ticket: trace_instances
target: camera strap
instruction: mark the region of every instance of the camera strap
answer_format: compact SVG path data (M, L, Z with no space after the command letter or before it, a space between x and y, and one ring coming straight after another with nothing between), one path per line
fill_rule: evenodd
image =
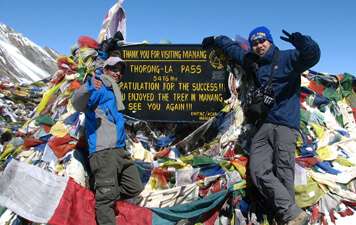
M266 87L272 86L271 85L273 80L273 76L275 71L277 68L277 66L279 58L279 52L280 54L278 47L275 47L274 54L273 52L272 64L271 73L268 81Z

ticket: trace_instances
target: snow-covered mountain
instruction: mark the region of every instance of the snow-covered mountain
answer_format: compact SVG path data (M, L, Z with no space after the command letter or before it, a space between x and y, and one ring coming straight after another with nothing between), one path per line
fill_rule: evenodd
M57 68L55 60L59 54L54 50L46 47L42 48L30 40L6 25L0 23L0 78L8 78L12 81L24 83L31 83L48 77L54 73Z

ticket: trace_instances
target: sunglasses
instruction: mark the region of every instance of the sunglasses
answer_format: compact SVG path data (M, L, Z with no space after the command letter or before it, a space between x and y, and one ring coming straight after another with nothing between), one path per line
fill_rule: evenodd
M259 38L261 39L257 39L252 42L252 46L257 46L259 44L263 44L266 40L267 39Z

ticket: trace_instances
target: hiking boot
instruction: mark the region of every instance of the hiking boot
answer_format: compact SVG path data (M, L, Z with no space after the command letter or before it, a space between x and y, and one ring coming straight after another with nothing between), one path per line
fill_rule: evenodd
M307 225L309 221L309 217L307 213L304 211L302 211L297 217L287 222L286 225Z

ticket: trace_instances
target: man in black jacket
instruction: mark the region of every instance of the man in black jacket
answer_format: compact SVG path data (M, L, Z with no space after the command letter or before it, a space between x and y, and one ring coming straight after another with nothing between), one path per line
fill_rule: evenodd
M241 48L238 43L225 36L208 37L203 40L203 46L214 46L220 49L234 61L238 64L246 67L246 61L253 63L254 69L253 74L261 87L266 87L272 75L271 84L274 100L266 116L258 124L258 130L252 139L249 160L249 170L252 181L262 196L265 203L269 206L276 220L279 224L297 225L306 224L308 220L307 214L295 205L294 180L294 174L296 141L298 133L300 120L300 97L301 73L315 65L320 60L320 50L318 44L309 37L298 32L290 34L283 30L286 37L281 37L281 39L290 43L296 48L294 49L279 51L274 44L270 31L266 27L262 26L252 30L249 36L249 41L252 52L248 52ZM276 54L278 54L277 59L274 59Z

